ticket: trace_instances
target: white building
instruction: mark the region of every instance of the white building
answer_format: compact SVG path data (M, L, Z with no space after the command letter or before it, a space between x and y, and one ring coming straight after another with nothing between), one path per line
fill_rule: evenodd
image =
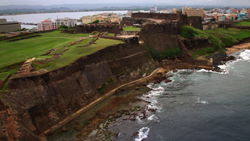
M77 26L77 19L71 19L67 17L63 18L65 19L56 19L57 26L59 27L63 25L65 25L69 27L75 27L76 24Z
M57 29L57 25L56 22L52 22L51 20L46 20L42 21L42 22L37 24L39 32L40 31L50 30Z
M158 6L154 5L155 6L150 8L150 13L157 13L157 7Z

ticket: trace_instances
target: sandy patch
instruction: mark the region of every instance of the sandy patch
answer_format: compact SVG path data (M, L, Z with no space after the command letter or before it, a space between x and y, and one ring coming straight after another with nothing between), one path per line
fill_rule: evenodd
M241 44L235 45L230 48L225 48L227 49L226 53L229 54L240 50L241 49L246 49L250 48L250 43L245 43Z

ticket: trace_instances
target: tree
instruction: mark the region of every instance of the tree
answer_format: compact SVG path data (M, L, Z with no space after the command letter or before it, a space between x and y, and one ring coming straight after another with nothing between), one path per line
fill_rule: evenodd
M95 20L97 21L91 22L94 23L99 23L99 20Z
M213 22L217 21L216 20L214 17L210 20Z

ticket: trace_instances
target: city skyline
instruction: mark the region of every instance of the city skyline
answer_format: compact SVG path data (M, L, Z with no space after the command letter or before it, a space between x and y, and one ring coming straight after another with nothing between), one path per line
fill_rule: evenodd
M235 1L221 0L178 0L180 1L172 0L156 0L152 3L152 1L150 0L137 0L136 3L135 2L134 0L119 1L113 0L104 0L106 1L100 0L91 1L83 0L76 0L72 1L64 0L53 0L55 1L47 0L40 1L32 0L1 0L0 6L9 5L42 5L46 6L50 5L69 4L113 4L123 4L121 3L129 4L153 4L162 4L181 5L204 5L204 6L209 5L234 5L250 6L250 1L248 0L239 0Z

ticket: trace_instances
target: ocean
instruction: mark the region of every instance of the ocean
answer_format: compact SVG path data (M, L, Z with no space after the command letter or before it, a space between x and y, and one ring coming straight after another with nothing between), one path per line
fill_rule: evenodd
M156 113L150 115L150 111L148 118L144 119L137 118L137 121L125 121L111 128L111 130L119 130L118 141L198 141L250 141L250 82L250 50L246 50L239 55L240 59L220 66L224 71L222 73L203 70L179 70L176 72L170 72L169 75L174 75L169 79L174 80L170 83L151 84L147 85L154 90L144 94L141 98L150 102L149 109L153 107L156 109Z
M44 20L49 18L53 21L55 21L55 19L60 18L69 17L67 18L79 19L83 16L87 16L89 15L91 16L96 14L105 13L110 13L125 14L128 12L126 11L91 11L87 12L70 12L56 13L52 13L34 14L30 14L16 15L12 15L0 16L0 20L2 18L6 18L8 22L9 21L15 21L27 23L38 23ZM36 25L21 25L22 28L30 28L37 27Z

